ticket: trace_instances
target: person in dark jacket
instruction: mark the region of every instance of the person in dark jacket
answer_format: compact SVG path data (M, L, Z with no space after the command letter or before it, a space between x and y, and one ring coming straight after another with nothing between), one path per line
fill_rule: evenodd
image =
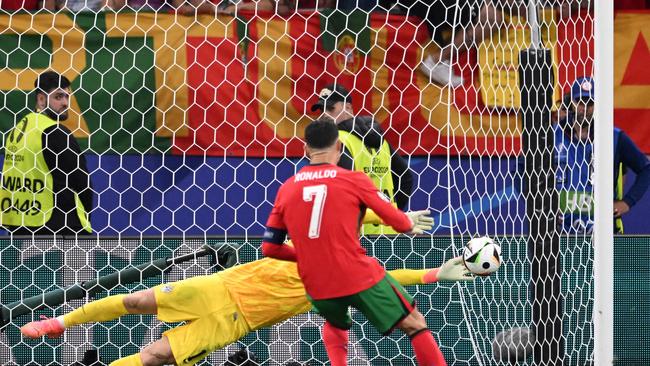
M363 171L370 177L378 188L399 208L405 211L407 207L412 189L413 179L407 161L395 151L383 137L383 131L378 123L370 116L358 116L354 114L350 92L341 85L332 84L327 86L320 91L317 102L311 108L312 112L321 111L326 116L334 120L338 127L339 137L344 148L338 166L351 170ZM381 234L396 234L391 228L373 224L367 224L362 227L364 235Z
M47 234L68 235L91 232L89 213L92 208L93 197L85 159L77 142L70 130L59 123L67 119L70 94L70 81L65 77L51 70L40 74L35 82L36 106L35 111L21 118L13 129L6 134L5 153L0 190L0 221L4 229L16 235Z
M557 169L556 182L560 195L560 207L564 215L563 225L568 233L590 233L593 229L593 184L592 180L593 166L593 140L594 82L591 77L579 77L572 86L570 96L569 113L566 120L560 121L555 127L555 140ZM650 184L650 161L621 129L615 128L613 133L614 139L614 209L615 233L623 233L622 217L643 197ZM637 174L634 184L627 192L623 192L623 177L628 168Z

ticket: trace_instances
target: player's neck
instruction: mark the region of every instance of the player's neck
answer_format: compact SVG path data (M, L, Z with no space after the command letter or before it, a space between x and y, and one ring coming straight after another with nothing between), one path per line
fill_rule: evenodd
M316 151L311 153L310 160L310 165L328 164L335 165L338 163L339 156L337 151L329 150L322 150L320 151Z

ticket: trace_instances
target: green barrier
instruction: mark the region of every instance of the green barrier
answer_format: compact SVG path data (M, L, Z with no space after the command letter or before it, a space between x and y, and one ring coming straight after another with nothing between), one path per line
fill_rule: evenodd
M529 273L525 239L521 237L499 237L505 263L496 275L478 279L472 284L439 284L409 287L409 291L415 296L419 309L425 314L447 360L454 365L487 365L496 364L491 358L491 341L498 332L515 327L528 327L530 320L527 288ZM108 239L91 240L87 246L83 241L35 246L30 242L0 240L0 302L6 305L19 299L61 289L74 282L66 281L64 272L73 272L81 276L88 268L71 269L71 257L84 255L91 260L87 264L85 257L81 262L93 268L93 273L102 276L171 256L181 245L199 249L204 243L203 239L172 239L120 240ZM619 365L650 365L650 356L647 351L650 340L650 237L616 237L615 242L615 356ZM587 365L593 349L593 331L591 326L593 289L592 249L590 243L580 238L564 238L562 242L564 311L564 330L566 346L566 365ZM384 263L387 269L433 267L452 257L463 244L459 238L452 241L447 237L400 238L392 241L385 239L368 240L363 243L369 253ZM133 352L148 342L147 333L154 322L151 316L129 316L120 320L90 327L91 345L99 350L100 360L106 363ZM351 337L373 365L412 365L412 351L408 339L399 332L383 339L358 313L354 315L356 322ZM4 338L0 336L1 355L10 353L17 364L61 362L70 358L65 344L60 340L23 341L17 328L32 319L29 314L15 319L3 329ZM327 360L317 324L310 322L299 327L300 345L291 347L292 356L315 366ZM277 340L277 334L266 329L247 336L242 341L266 364L275 365L269 344ZM258 259L260 241L256 239L231 239L227 240L240 246L237 253L240 263ZM159 283L164 279L159 275L135 284L121 284L107 292L99 293L98 297L143 289ZM51 306L38 311L34 315L58 315L70 308ZM188 270L193 262L177 266L187 270L186 275L195 275L200 272ZM209 244L223 243L223 238L208 239ZM197 263L202 267L209 268L209 264Z

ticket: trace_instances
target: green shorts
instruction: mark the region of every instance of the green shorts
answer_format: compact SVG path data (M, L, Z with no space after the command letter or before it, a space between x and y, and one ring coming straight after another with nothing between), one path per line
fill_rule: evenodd
M308 296L315 310L330 323L338 328L345 329L350 329L352 325L352 320L349 313L349 307L352 306L361 312L379 332L385 335L390 334L397 324L414 310L414 300L398 282L387 273L384 278L372 287L355 294L338 298L315 300Z

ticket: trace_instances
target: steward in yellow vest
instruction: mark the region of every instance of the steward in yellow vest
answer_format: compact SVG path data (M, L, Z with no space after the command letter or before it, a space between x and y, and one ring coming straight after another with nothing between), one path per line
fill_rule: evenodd
M413 180L407 163L404 158L397 154L383 137L383 132L380 126L369 116L354 116L351 103L350 93L340 85L330 85L321 90L318 102L312 106L312 111L323 110L325 115L333 119L337 124L339 132L339 138L343 145L343 151L338 165L344 169L362 171L368 175L377 187L381 191L401 210L405 211L408 205ZM364 224L362 228L362 235L397 234L391 227L375 224Z
M20 119L12 130L6 134L5 145L5 153L0 188L0 222L6 230L16 235L47 234L67 235L91 232L89 213L92 208L92 191L84 157L76 140L70 131L58 122L67 119L70 82L64 77L50 71L41 74L35 83L37 104L35 112L30 113Z

